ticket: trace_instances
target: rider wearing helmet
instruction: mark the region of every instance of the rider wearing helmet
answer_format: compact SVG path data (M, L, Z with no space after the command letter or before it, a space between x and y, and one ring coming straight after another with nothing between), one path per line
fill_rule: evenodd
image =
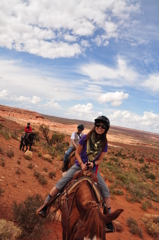
M29 122L28 122L26 127L25 128L25 133L29 133L32 132L32 129Z
M77 127L77 132L73 132L70 139L71 139L70 145L68 150L66 151L64 159L64 165L68 157L71 153L72 151L76 149L79 141L83 135L82 131L84 130L84 126L83 124L79 124Z
M24 130L25 130L25 133L23 139L25 145L26 136L27 138L28 133L31 133L32 131L32 129L30 125L30 122L28 122L27 125Z
M44 203L37 211L37 215L42 217L46 217L49 210L47 203L54 200L56 196L60 193L72 178L77 171L81 170L85 171L89 168L91 172L97 174L98 184L101 190L102 195L105 203L105 211L103 212L111 213L111 208L110 195L109 190L105 182L98 169L99 164L102 162L108 148L107 133L110 127L110 123L108 118L104 116L100 116L95 119L93 128L79 140L79 143L75 153L76 158L75 163L66 173L56 184L52 189L46 199ZM107 231L114 232L114 227L112 222L106 224Z

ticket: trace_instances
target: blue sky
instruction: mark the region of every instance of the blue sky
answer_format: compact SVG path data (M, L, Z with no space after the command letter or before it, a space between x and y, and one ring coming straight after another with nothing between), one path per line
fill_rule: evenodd
M92 121L99 115L105 115L109 118L112 125L159 133L159 26L159 0L108 0L87 0L67 1L45 0L7 0L0 2L0 104L32 110L41 113L55 116Z

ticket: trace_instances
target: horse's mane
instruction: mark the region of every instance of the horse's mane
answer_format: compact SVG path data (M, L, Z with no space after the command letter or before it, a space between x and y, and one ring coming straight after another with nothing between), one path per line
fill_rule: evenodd
M103 229L102 215L101 211L91 192L92 190L89 184L85 181L83 181L78 188L76 193L76 197L82 204L87 210L87 213L84 218L85 225L79 230L84 233L84 236L93 237L95 235L103 239L103 232L101 232L101 229ZM80 216L78 210L77 211L75 200L73 206L69 221L69 225L70 229L72 229L78 221Z

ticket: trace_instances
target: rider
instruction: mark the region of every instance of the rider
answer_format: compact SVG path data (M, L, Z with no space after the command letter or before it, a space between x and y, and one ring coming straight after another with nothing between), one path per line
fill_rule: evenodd
M94 126L90 132L86 135L83 135L83 136L79 142L78 146L76 150L76 162L57 183L52 189L46 199L44 203L37 211L37 215L41 216L42 217L46 217L48 211L47 203L55 198L55 197L58 193L62 191L67 184L72 179L75 172L82 169L83 171L87 170L88 166L92 172L97 173L98 183L98 184L101 189L102 194L106 205L107 207L108 213L111 213L111 208L110 195L109 190L104 180L100 174L98 170L98 166L102 161L105 154L107 152L108 146L106 135L110 127L110 122L108 118L104 116L99 116L99 117L95 119ZM113 224L111 222L106 225L108 226L107 227L108 231L113 232L114 230Z
M30 125L30 122L28 122L27 125L24 130L25 132L24 136L23 140L24 138L24 144L26 139L26 138L29 132L30 134L32 131L32 129Z
M84 130L84 126L83 124L79 124L77 127L77 132L73 132L70 139L71 139L70 145L68 150L67 150L65 154L64 161L63 163L65 164L68 157L71 153L73 150L77 149L77 144L78 146L79 141L83 135L82 131Z

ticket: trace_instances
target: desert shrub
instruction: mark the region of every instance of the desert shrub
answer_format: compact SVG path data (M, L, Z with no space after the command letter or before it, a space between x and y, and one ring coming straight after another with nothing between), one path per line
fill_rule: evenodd
M156 179L156 176L152 173L148 173L147 171L146 176L148 178L154 180Z
M49 172L49 176L52 180L53 177L56 177L56 172Z
M3 127L3 124L0 124L0 131Z
M127 219L127 223L130 229L129 228L130 233L135 234L133 235L138 235L142 240L143 238L142 229L139 227L137 222L134 218L130 217Z
M15 140L18 140L18 136L14 133L11 133L11 137Z
M60 134L54 133L51 138L50 140L52 144L54 144L61 143L64 139L65 138L64 134Z
M2 148L1 146L0 148L0 152L3 156L4 152Z
M5 240L9 239L10 240L14 240L19 237L20 237L22 232L21 229L16 226L14 226L14 223L10 221L7 221L3 219L0 219L0 238L1 240Z
M46 172L48 172L48 169L45 167L42 169Z
M49 127L42 125L40 125L39 130L43 132L42 133L44 137L48 144L48 145L52 145L51 141L50 143L49 133L50 129L49 131Z
M20 172L18 168L15 172L16 174L20 174Z
M14 152L11 150L7 150L7 155L10 159L11 158L14 156Z
M61 143L57 143L56 148L55 146L56 151L61 152L63 153L64 151L64 145Z
M38 157L42 157L42 153L40 151L38 154Z
M40 173L35 170L34 172L34 176L38 179L41 185L47 184L47 180L46 180L45 176L41 175Z
M151 219L146 219L148 220L144 220L144 222L147 233L155 239L157 239L155 240L159 239L159 223L157 222L155 222Z
M37 179L38 177L39 179L40 173L35 170L34 171L34 175Z
M5 162L3 158L1 158L0 163L3 168L5 166Z
M145 160L141 157L139 160L140 163L143 163L144 161Z
M35 141L39 142L40 140L39 132L34 132L35 134Z
M141 208L145 211L147 211L147 208L152 208L152 203L149 201L145 201L147 202L143 202Z
M1 131L0 129L0 134L3 135L6 140L9 140L11 136L9 132L8 132L3 129Z
M31 196L27 196L29 197L23 202L19 204L16 203L18 202L14 202L12 206L14 222L15 221L21 229L22 231L23 239L28 237L30 239L40 239L40 237L43 231L44 231L43 226L44 220L40 218L36 215L36 210L43 204L43 200L41 196L41 195L36 194L38 195Z
M41 185L43 185L47 184L47 181L44 175L40 175L38 179Z
M35 166L31 163L29 163L28 168L31 169Z

